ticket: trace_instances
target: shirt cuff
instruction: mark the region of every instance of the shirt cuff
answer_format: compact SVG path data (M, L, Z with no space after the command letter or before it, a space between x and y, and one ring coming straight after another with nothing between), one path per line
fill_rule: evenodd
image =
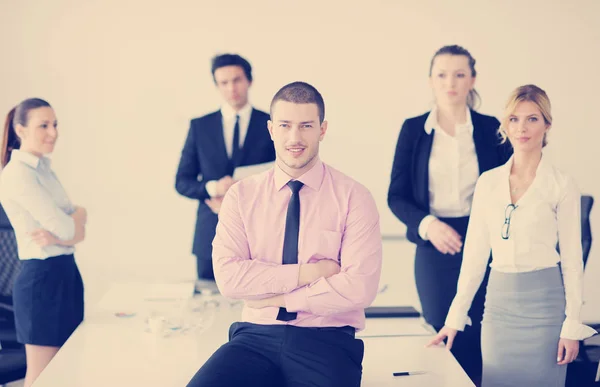
M297 288L299 279L299 272L300 264L290 264L288 265L283 265L279 266L279 269L276 274L276 277L271 289L271 292L275 294L283 294L288 293L292 291Z
M466 325L472 326L472 321L468 315L464 316L460 316L449 313L445 321L445 326L455 329L459 331L463 331Z
M288 312L301 312L299 311L307 312L309 311L308 294L307 288L305 285L304 287L297 289L290 293L284 294L285 307Z
M421 221L418 228L418 233L420 237L424 240L428 240L427 232L430 225L433 221L437 219L435 216L431 215L426 215Z
M571 320L567 318L563 323L560 335L560 338L575 340L583 340L588 338L598 333L597 331L592 328L577 321Z
M210 197L214 197L217 196L217 181L215 180L209 180L211 181L207 181L205 185L205 188Z

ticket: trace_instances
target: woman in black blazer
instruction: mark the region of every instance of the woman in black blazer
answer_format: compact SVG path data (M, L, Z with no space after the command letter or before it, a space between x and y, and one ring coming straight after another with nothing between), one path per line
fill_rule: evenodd
M476 76L475 61L467 50L459 46L444 46L434 54L430 68L430 83L437 101L432 111L405 121L400 132L394 159L388 196L388 204L393 213L407 226L407 238L416 245L415 270L416 284L425 320L438 331L443 327L448 310L455 294L462 260L462 242L466 234L472 198L476 181L480 174L505 163L511 155L511 150L501 143L497 133L500 123L496 118L477 113L474 109L479 96L474 88ZM476 384L481 376L480 324L482 316L486 281L484 281L473 303L469 314L473 324L456 337L452 351L459 362Z

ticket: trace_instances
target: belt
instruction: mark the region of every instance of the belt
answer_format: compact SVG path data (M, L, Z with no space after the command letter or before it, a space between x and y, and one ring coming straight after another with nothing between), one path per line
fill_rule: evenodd
M310 329L313 329L321 331L336 331L345 333L349 335L353 338L355 338L356 330L354 327L350 326L343 326L341 327L310 327Z

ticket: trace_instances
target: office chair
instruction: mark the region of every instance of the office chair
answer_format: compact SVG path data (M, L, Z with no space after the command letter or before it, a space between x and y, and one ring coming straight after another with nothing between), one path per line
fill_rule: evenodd
M18 258L17 245L14 232L2 207L0 205L0 386L25 378L26 364L25 350L23 345L17 343L12 302L12 287L20 268L20 262Z
M571 386L583 387L593 385L596 373L595 363L600 359L600 346L596 345L586 345L584 340L581 340L579 355L577 361L569 365L567 376L567 386ZM594 201L594 197L583 195L581 198L581 224L582 254L584 270L588 261L592 243L592 239L590 216ZM587 324L599 332L600 330L600 324Z
M585 196L585 195L581 197L581 232L582 242L583 258L584 268L587 263L592 243L592 235L591 230L590 215L594 202L593 196Z

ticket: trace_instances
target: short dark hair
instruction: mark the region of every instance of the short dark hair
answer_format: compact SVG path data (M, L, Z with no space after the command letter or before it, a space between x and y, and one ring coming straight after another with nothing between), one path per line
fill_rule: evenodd
M4 134L0 151L0 162L2 166L6 166L10 159L13 150L20 148L20 139L17 134L15 128L18 125L27 126L30 111L42 107L51 107L51 105L45 100L38 98L30 98L23 101L13 108L8 114L5 121L5 127Z
M277 101L285 101L297 104L316 104L318 109L320 122L321 124L324 120L325 114L325 107L323 97L316 88L309 84L304 82L296 81L282 87L275 95L272 100L270 107L270 111L271 119L273 119L273 110L274 106Z
M214 81L217 82L214 76L216 70L222 67L231 66L237 66L241 67L244 71L245 75L249 82L252 82L252 68L249 62L244 58L237 54L221 54L223 55L218 55L212 58L212 62L211 69Z
M475 68L476 61L469 51L463 47L458 45L449 45L441 48L437 51L432 58L430 64L429 75L431 78L433 66L436 57L440 55L465 56L468 60L468 64L471 71L472 78L477 76L477 72ZM468 107L474 110L479 106L481 102L481 98L478 92L473 88L469 93L467 99L467 103Z

